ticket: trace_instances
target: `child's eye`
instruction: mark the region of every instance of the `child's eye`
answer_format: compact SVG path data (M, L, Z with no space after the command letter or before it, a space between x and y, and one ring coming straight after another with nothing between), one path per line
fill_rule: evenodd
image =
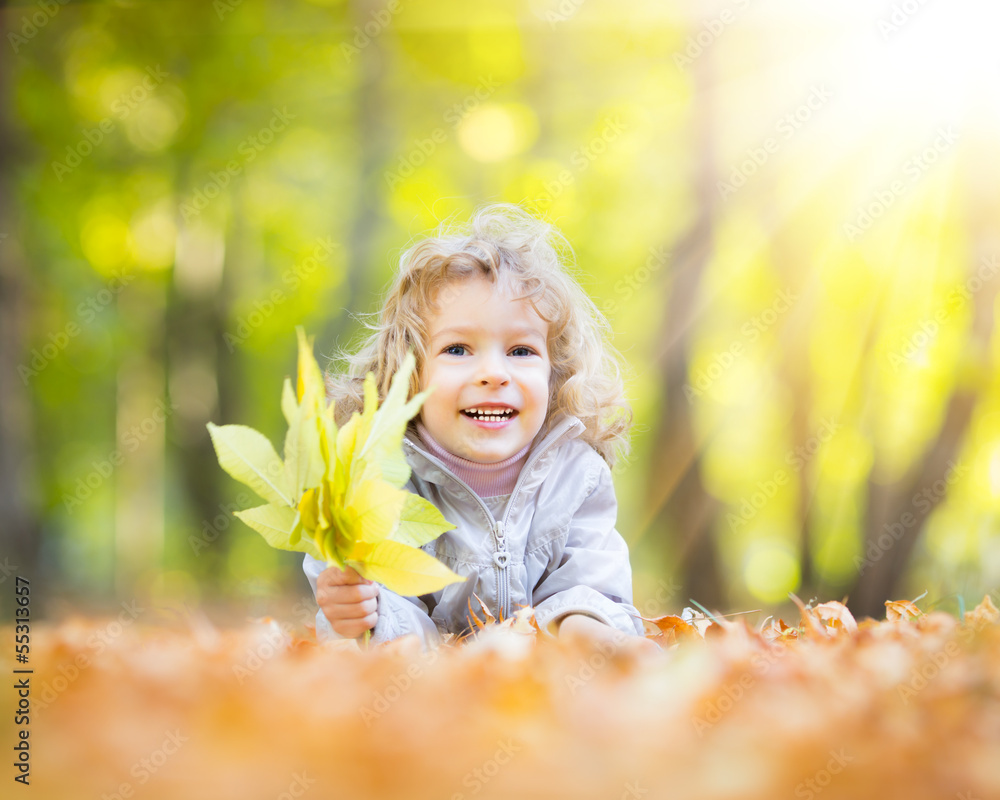
M460 356L465 354L466 349L464 345L457 344L451 345L445 348L443 352L447 354L452 355Z
M535 355L535 351L527 346L519 346L512 349L511 354L513 356L517 356L522 357Z

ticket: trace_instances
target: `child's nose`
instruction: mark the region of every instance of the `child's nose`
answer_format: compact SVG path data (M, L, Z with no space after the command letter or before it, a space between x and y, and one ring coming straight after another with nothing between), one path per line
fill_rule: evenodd
M480 363L480 367L478 376L479 383L484 386L488 386L492 385L501 386L508 384L510 379L504 360L502 356L488 355L484 355Z

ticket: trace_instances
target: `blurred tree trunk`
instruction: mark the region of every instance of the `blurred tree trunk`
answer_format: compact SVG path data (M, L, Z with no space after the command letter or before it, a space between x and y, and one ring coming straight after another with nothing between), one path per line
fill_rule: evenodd
M368 312L372 304L363 294L371 285L370 276L382 274L373 261L373 247L379 210L386 205L382 192L383 180L381 174L386 162L388 132L399 129L387 118L384 110L391 107L386 97L389 89L381 84L381 77L387 73L382 64L386 56L376 35L356 56L359 78L355 83L354 109L357 116L354 129L360 142L361 161L357 164L356 199L346 250L348 258L346 280L346 292L338 295L339 313L330 315L324 338L332 342L338 350L352 351L347 337L353 334L355 322L350 311ZM346 30L351 31L355 25L363 26L367 20L385 5L378 0L362 0L351 5L345 25Z
M884 617L886 600L900 599L898 593L912 555L926 522L936 507L945 499L949 486L947 479L963 467L956 460L966 435L978 397L974 389L960 385L950 399L942 425L922 461L914 465L902 479L888 486L869 479L863 560L858 579L850 593L849 606L856 616ZM970 339L972 350L988 366L989 345L994 325L993 305L1000 281L995 275L990 284L984 285L973 297L973 318Z
M20 243L14 236L16 221L13 214L13 164L24 163L4 116L0 114L0 532L0 585L4 585L5 605L8 597L13 597L13 574L22 575L30 580L45 579L39 572L40 526L32 505L38 496L33 454L33 419L29 388L18 372L18 365L29 363L25 360L28 313L30 305L27 264ZM0 71L0 108L10 108L10 67L5 63ZM5 22L14 18L0 14L0 33L7 42Z
M776 373L781 385L789 389L788 395L792 404L789 422L790 436L789 450L798 457L796 470L785 460L780 467L791 473L791 481L797 485L798 500L797 513L800 577L800 592L810 597L816 595L819 589L813 567L812 524L812 505L815 483L812 476L815 445L812 415L814 397L809 368L809 332L810 316L799 305L813 302L808 295L809 274L801 269L803 254L809 243L801 240L800 228L790 224L789 213L766 199L779 196L774 172L764 172L758 179L761 215L765 229L772 232L771 255L776 273L782 277L785 290L790 290L798 300L776 336L781 342L775 347Z
M654 438L650 472L650 507L657 510L650 527L655 531L668 531L674 539L678 563L669 567L681 576L684 595L712 608L721 609L726 605L716 544L712 532L718 503L706 492L701 476L701 446L695 434L691 400L685 395L702 277L713 248L713 220L718 194L716 188L717 173L712 136L713 126L711 100L713 88L709 52L694 63L695 96L692 135L698 155L695 191L697 211L691 227L673 249L671 280L667 283L666 313L659 339L663 344L658 362L663 410Z

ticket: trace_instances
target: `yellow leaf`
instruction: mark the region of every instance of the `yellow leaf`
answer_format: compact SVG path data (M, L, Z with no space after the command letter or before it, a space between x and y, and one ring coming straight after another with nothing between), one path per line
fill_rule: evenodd
M346 483L349 476L349 467L353 460L356 447L358 430L361 425L361 416L356 413L339 429L336 438L336 460L339 464L334 480L338 493L346 491Z
M369 480L361 482L346 510L354 519L354 539L359 542L374 543L388 538L393 532L397 525L408 496L413 496L385 482Z
M285 439L284 450L286 473L286 484L294 497L298 497L306 488L318 485L325 471L324 461L321 450L320 431L320 421L307 401L295 408Z
M429 392L420 392L407 402L412 373L415 368L415 359L412 353L408 353L399 369L394 375L387 395L377 413L372 418L360 455L370 467L377 469L381 478L398 487L402 487L409 478L410 470L401 449L402 441L408 423L418 412ZM365 411L367 417L369 402L376 403L374 380L371 381L371 398L367 381L366 383Z
M268 439L254 429L239 425L217 426L208 422L208 428L220 465L229 475L253 489L260 497L279 506L296 506L285 482L284 465Z
M319 520L318 505L318 495L319 491L316 487L306 491L300 500L298 505L298 509L303 525L309 530L317 529Z
M307 400L315 403L317 398L325 398L325 388L322 373L313 354L313 339L307 338L302 327L297 327L298 349L297 397L300 404Z
M286 421L290 426L298 406L294 393L292 389L290 379L286 378L283 385L281 403L281 408Z
M401 512L399 525L391 536L392 540L415 547L419 547L426 543L434 540L444 532L456 527L447 521L435 505L418 495L408 492Z
M385 541L375 544L357 543L345 561L365 578L376 581L392 591L404 596L417 596L435 592L447 585L465 580L436 559L421 550L393 541Z
M242 511L235 512L235 516L262 535L269 545L275 548L307 553L318 559L323 560L319 550L311 540L303 537L293 542L293 536L298 520L296 509L276 506L268 504Z

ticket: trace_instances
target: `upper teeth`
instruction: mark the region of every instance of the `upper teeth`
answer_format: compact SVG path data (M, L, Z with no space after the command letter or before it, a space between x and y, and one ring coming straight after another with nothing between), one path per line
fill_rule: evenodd
M474 409L467 409L466 413L484 421L500 421L510 416L514 412L510 409L506 408L476 408Z

